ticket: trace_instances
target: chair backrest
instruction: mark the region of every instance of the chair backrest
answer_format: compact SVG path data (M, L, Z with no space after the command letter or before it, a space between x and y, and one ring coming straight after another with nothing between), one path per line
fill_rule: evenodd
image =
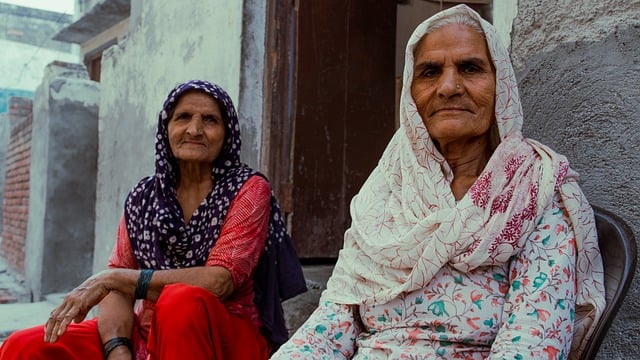
M597 206L593 206L597 228L599 245L603 261L605 278L606 304L604 311L586 348L581 357L582 360L588 360L595 359L599 348L621 305L633 278L636 266L636 246L633 233L628 225L620 218L614 214Z

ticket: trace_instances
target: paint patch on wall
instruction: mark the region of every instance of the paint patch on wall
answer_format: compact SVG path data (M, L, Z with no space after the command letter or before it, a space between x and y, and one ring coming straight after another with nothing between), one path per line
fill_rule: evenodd
M8 109L8 101L10 97L25 97L30 99L34 99L34 92L26 90L6 88L0 88L0 114L7 113Z

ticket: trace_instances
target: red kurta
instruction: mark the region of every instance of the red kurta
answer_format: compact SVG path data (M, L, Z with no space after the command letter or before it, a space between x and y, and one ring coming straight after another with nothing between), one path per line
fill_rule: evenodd
M220 266L230 270L234 287L233 295L225 300L224 304L230 313L244 319L248 319L258 327L261 325L258 310L254 302L253 279L253 271L256 267L260 256L264 247L267 234L270 210L270 186L261 176L252 176L243 186L231 204L219 237L210 253L206 263L207 266ZM138 269L131 247L123 215L119 224L116 244L109 259L108 266L112 268L123 268ZM146 338L148 333L154 306L152 302L144 300L137 305L136 312L139 316L142 335Z
M254 303L253 274L265 245L270 213L270 187L266 180L259 176L253 176L243 186L231 204L219 237L206 262L206 266L222 266L230 271L234 287L233 295L221 303L216 297L200 288L184 285L170 285L165 288L156 305L148 301L141 302L135 311L138 315L137 331L133 338L137 359L145 358L148 350L155 357L167 358L177 354L188 355L190 359L209 358L268 358L266 341L259 332L260 323L258 310ZM8 338L0 349L0 360L31 359L102 359L102 342L98 333L97 320L93 319L79 324L70 324L65 334L54 344L44 343L44 326L38 326L16 332ZM109 267L137 269L123 217L120 223L116 244L109 260ZM194 336L194 332L205 331L201 336ZM158 313L154 314L155 305L159 308Z

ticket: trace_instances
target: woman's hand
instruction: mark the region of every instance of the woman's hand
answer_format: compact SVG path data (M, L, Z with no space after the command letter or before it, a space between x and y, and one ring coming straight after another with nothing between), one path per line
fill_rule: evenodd
M84 320L91 308L99 303L110 291L107 280L110 270L105 270L89 278L65 296L61 305L60 305L52 311L49 318L45 324L45 332L44 341L53 343L65 332L68 325L73 321L78 323Z

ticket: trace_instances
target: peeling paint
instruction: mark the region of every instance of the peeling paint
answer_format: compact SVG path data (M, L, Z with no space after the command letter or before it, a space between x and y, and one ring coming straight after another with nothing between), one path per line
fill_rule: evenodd
M99 84L89 80L76 80L64 78L54 78L50 80L51 97L55 100L59 101L62 100L66 100L83 103L87 107L95 107L99 104L100 94L95 88L99 88Z

